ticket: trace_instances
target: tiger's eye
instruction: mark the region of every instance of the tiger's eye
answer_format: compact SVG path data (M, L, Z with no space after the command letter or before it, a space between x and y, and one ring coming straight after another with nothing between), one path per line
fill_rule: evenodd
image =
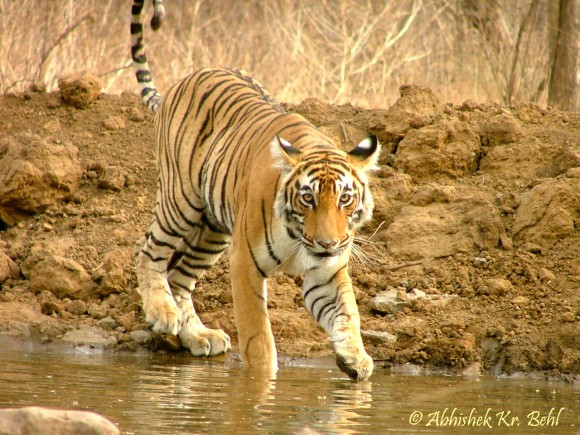
M314 198L312 194L310 193L305 193L303 194L302 195L302 200L307 203L312 203L314 200Z
M351 199L351 195L347 193L343 193L340 197L340 201L343 205L344 204L348 203Z

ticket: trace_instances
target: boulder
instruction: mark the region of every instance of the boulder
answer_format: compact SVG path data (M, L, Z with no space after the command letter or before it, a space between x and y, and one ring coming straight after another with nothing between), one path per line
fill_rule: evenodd
M552 177L565 173L572 167L580 166L580 154L569 145L556 144L541 140L531 135L513 142L488 148L486 155L481 160L479 169L488 181L513 182L523 185L529 185L535 178Z
M120 434L119 428L109 420L104 417L92 412L87 411L69 410L61 410L33 406L29 407L10 409L0 409L0 435L24 434L31 435L57 434L62 435L74 435L78 434L89 435L115 435Z
M12 259L0 248L0 284L4 283L7 279L12 278L17 278L20 273L20 269Z
M431 89L418 85L402 85L399 89L400 97L386 113L384 125L387 140L397 142L410 130L414 128L420 128L425 126L431 124L441 116L443 110L443 106Z
M472 131L467 123L451 120L453 121L441 121L416 130L410 130L398 146L393 163L395 169L401 170L410 175L416 180L431 180L435 177L441 176L455 178L472 174L477 168L480 152L480 141L478 135Z
M118 248L105 253L103 263L104 275L100 284L97 290L97 294L101 296L106 296L112 293L125 293L127 286L127 277L133 265L132 260L132 253L130 248Z
M94 295L96 285L84 267L73 260L63 257L55 255L46 255L34 264L28 272L28 277L31 288L36 292L49 291L53 293L57 298L62 299L66 298L87 300Z
M75 146L68 144L55 144L34 135L24 133L16 136L8 136L0 139L0 219L9 226L13 226L28 215L44 211L48 206L70 198L79 190L82 172L78 157L78 150Z
M538 245L542 248L551 248L563 238L575 234L580 220L580 178L564 178L562 179L551 179L536 186L530 191L522 195L520 205L516 211L512 231L517 246L521 246L527 243L533 243Z
M92 74L84 72L76 73L63 77L58 80L58 84L62 101L67 104L80 109L86 109L95 101L100 97L102 86L101 80L96 76Z
M117 343L115 337L108 337L104 335L102 331L97 328L86 326L81 327L67 332L62 338L63 342L69 343L75 346L87 345L96 348L105 348L110 347Z
M484 192L477 193L467 188L450 189L440 186L426 186L415 194L408 205L403 207L386 230L379 235L380 239L386 241L388 254L400 260L416 260L426 258L438 258L485 249L498 248L500 236L504 231L499 212L493 204L493 196Z

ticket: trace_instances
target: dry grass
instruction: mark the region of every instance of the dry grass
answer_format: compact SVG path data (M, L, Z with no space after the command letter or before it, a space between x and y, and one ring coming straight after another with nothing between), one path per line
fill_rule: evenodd
M161 30L155 35L148 27L145 38L151 66L161 92L194 69L204 66L235 66L248 70L281 101L298 102L310 96L333 102L386 108L396 100L400 84L415 83L431 87L443 100L457 103L469 98L480 102L516 100L546 102L542 89L548 75L546 2L551 0L499 0L502 7L501 25L504 32L499 43L466 16L461 0L400 0L396 1L358 0L174 0L166 2L167 18ZM130 2L117 0L21 0L0 0L0 93L24 91L36 83L45 83L49 91L55 89L58 78L69 73L88 69L100 76L108 93L137 90L130 64L129 43ZM152 10L147 3L147 16Z

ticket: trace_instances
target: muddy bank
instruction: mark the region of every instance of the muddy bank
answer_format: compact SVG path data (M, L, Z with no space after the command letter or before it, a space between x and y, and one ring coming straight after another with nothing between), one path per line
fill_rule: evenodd
M380 167L372 179L376 208L374 219L364 230L363 254L351 263L367 349L380 367L411 363L427 368L491 373L540 372L547 376L575 377L580 371L580 114L566 113L526 104L507 107L466 102L460 106L444 105L427 88L402 86L400 99L388 110L365 110L350 106L330 106L312 99L290 109L301 113L346 147L375 132L383 145ZM132 262L132 249L151 219L155 189L152 118L135 95L103 95L83 110L63 102L59 93L0 96L0 334L24 340L65 343L131 351L147 348L172 352L180 343L152 336L141 312ZM297 279L280 275L270 279L270 314L279 352L287 356L316 357L331 353L325 334L303 308ZM207 326L223 328L237 344L226 256L198 283L196 307Z

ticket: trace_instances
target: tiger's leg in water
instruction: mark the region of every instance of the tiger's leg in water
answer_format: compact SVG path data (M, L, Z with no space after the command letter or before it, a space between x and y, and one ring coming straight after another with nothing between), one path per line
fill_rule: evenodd
M234 241L230 255L230 271L231 277L235 318L238 334L240 352L246 367L265 371L269 375L274 376L278 369L276 348L267 309L267 293L265 273L258 269L246 240L238 236Z
M196 312L193 303L192 294L199 279L219 258L228 246L230 236L221 232L212 230L207 224L199 223L200 227L194 229L188 237L182 239L169 264L168 281L176 303L181 313L181 326L178 334L183 346L188 348L194 356L211 356L221 354L231 349L230 337L221 329L214 330L204 326Z
M360 332L360 318L347 265L343 265L339 270L326 270L322 268L306 272L303 289L303 296L306 307L317 321L327 332L336 356L337 366L352 379L364 381L371 376L373 369L373 359L365 352Z

